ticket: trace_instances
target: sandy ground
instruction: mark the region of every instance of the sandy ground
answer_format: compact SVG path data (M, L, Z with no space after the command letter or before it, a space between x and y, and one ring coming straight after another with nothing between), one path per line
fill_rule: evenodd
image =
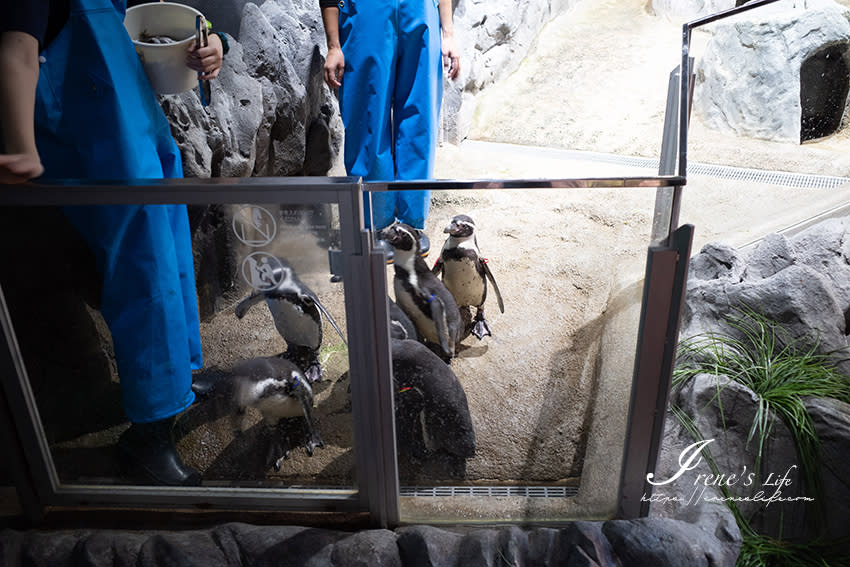
M506 302L503 314L491 298L485 306L493 337L467 338L451 366L465 389L477 438L477 455L468 461L465 478L453 478L436 463L401 463L402 484L559 484L593 488L579 497L581 510L606 508L615 499L627 412L643 274L655 200L655 189L435 191L426 230L434 243L433 262L444 239L442 229L455 214L465 213L477 220L480 248L489 261ZM575 151L658 158L669 73L679 62L681 24L648 14L643 0L584 2L547 25L521 68L483 93L469 139L459 146L445 145L438 149L437 177L458 179L602 177L655 175L655 171L582 156ZM326 445L311 458L297 449L279 472L266 468L255 448L262 439L261 425L255 424L234 444L228 421L209 405L198 405L181 417L181 448L190 463L203 470L209 482L256 481L349 486L355 478L346 359L340 338L325 324L325 380L317 385L317 417ZM680 221L696 226L694 250L715 239L741 246L850 201L850 188L828 190L804 189L691 175L684 193ZM688 153L691 162L832 176L850 176L850 130L801 146L742 139L707 129L693 116ZM206 365L227 367L240 358L276 354L285 348L261 304L240 321L228 309L202 325ZM343 286L328 282L325 244L296 230L278 239L288 258L344 327ZM470 517L487 517L479 505L462 513ZM708 39L704 31L693 37L696 48ZM437 498L425 516L444 505ZM563 514L582 515L570 508Z

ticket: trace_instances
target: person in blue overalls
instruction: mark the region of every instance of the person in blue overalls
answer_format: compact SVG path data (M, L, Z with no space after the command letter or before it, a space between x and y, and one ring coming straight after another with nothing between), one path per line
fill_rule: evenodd
M332 89L339 88L339 104L345 131L344 161L347 173L369 181L418 180L432 179L442 93L441 58L450 79L456 80L460 73L460 63L453 33L451 0L319 0L329 49L324 68L325 81ZM371 210L366 210L366 225L379 230L398 220L419 230L421 252L426 255L431 244L422 230L429 210L430 191L371 192Z
M149 84L123 23L125 0L0 0L0 126L3 136L3 151L0 155L0 183L22 182L43 174L47 178L114 179L182 177L181 159L168 123ZM103 279L101 312L110 329L120 378L123 406L132 425L119 437L118 448L123 464L156 484L193 485L201 483L198 472L184 464L175 448L171 429L174 417L193 403L192 370L202 366L202 360L190 230L185 205L66 206L63 210L88 243ZM222 64L222 41L213 34L208 48L191 47L186 63L204 78L215 78Z

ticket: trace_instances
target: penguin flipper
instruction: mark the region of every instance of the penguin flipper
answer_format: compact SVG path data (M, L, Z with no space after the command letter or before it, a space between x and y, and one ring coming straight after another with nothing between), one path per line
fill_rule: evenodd
M483 269L487 278L490 282L496 295L497 300L499 308L501 313L504 313L504 305L501 293L493 275L487 263L486 262L482 262Z
M299 396L307 426L308 434L308 438L305 444L305 448L309 456L313 455L315 448L324 448L323 440L316 426L312 413L313 395L305 395Z
M235 308L235 314L238 319L242 318L252 306L265 298L265 294L255 291L250 295L239 303Z
M429 302L431 315L431 318L434 322L441 347L446 354L450 357L454 357L454 345L450 338L445 306L442 300L436 296L432 296Z
M438 258L431 270L434 275L440 276L442 273L444 268L444 264L442 260L442 258Z
M319 300L315 297L312 298L315 304L320 311L328 320L339 335L347 348L347 341L340 328L331 315Z

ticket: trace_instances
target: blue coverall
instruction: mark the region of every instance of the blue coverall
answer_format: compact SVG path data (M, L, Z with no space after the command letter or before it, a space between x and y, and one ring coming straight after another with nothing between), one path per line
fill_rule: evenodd
M158 421L179 413L194 401L191 370L202 365L199 324L189 223L185 205L65 206L64 211L84 237L92 251L103 280L101 312L112 334L125 412L131 421L141 423ZM167 121L149 84L123 24L125 0L71 0L71 16L60 33L42 53L35 112L37 146L45 169L44 178L115 179L182 177L181 159Z
M344 161L348 175L363 177L366 181L419 180L432 178L442 91L442 64L439 14L436 0L344 0L339 3L340 41L346 64L344 77L339 92L340 109L345 130ZM416 228L423 228L430 201L430 191L371 192L371 224L366 209L367 225L380 230L397 219Z

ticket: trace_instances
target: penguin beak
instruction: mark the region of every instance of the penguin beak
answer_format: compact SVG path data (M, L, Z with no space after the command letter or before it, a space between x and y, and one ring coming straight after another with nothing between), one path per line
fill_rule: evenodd
M443 231L443 233L447 233L451 234L456 228L456 224L452 223L451 224L445 227Z

